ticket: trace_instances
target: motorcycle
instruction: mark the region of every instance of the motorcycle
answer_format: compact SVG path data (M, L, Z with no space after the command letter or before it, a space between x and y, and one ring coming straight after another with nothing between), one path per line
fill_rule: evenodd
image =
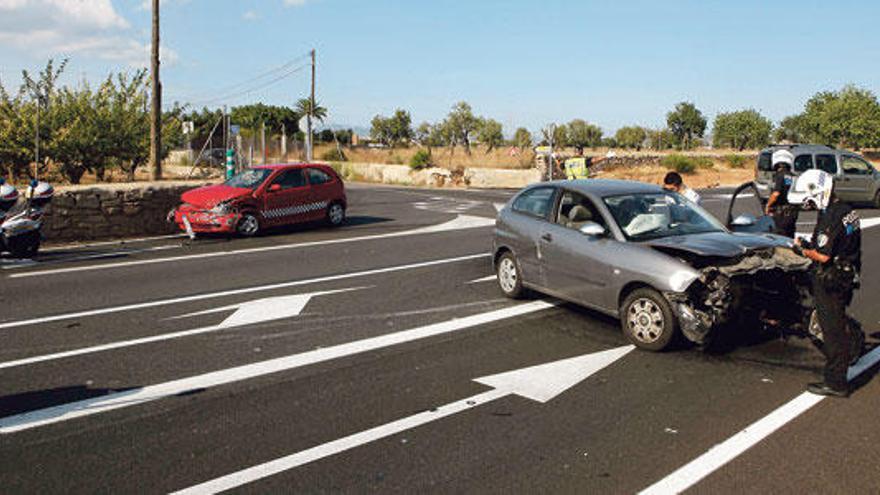
M50 203L54 194L54 188L48 183L32 180L22 201L17 190L0 178L0 253L7 251L17 258L28 258L34 256L38 251L42 240L41 227L45 207Z

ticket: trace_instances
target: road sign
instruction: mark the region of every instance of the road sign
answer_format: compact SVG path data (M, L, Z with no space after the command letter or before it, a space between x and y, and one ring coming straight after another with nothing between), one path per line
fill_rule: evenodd
M473 380L493 389L476 395L357 433L284 457L255 466L176 492L172 495L212 494L231 489L376 441L511 395L518 395L541 403L545 403L618 360L634 349L633 345L608 350L480 378Z
M230 125L230 132L231 136L238 136L240 133L240 125L238 125L232 124L234 125Z
M190 121L184 121L182 124L182 130L183 134L192 134L194 131L194 122Z

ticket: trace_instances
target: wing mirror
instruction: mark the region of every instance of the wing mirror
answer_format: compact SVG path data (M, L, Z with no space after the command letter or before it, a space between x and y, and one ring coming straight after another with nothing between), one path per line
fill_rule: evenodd
M738 216L732 221L731 225L734 226L744 227L748 226L752 226L756 224L756 219L754 216L747 214L743 214Z
M580 227L579 231L583 234L592 237L598 237L603 236L606 232L604 227L595 222L588 221Z
M269 186L268 191L273 193L281 191L282 187L281 185L276 183Z

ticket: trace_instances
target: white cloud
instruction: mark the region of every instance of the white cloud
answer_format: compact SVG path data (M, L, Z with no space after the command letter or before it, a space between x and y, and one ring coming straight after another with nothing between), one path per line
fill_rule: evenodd
M260 17L258 13L256 11L252 10L247 10L242 16L243 19L247 21L255 21L259 19Z
M135 37L128 21L117 12L110 0L0 0L0 43L40 56L80 55L141 67L149 64L149 47ZM164 63L169 64L177 61L177 54L163 46L160 52Z

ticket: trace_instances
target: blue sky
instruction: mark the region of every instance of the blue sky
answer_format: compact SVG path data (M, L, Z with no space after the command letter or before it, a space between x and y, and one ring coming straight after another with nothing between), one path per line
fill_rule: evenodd
M805 100L816 92L852 83L876 91L880 88L880 43L874 24L880 15L880 1L654 1L470 0L162 0L165 101L212 102L230 92L229 87L299 57L314 47L318 52L318 99L329 108L333 124L367 125L374 114L390 114L397 106L411 111L415 122L441 119L456 101L469 101L476 113L501 120L509 134L518 125L534 130L546 124L584 118L610 131L627 124L662 126L667 111L678 101L691 100L710 118L719 112L753 107L775 120L800 111ZM150 18L142 0L0 0L0 79L14 83L21 68L38 69L48 56L71 57L67 81L98 80L112 70L128 70L146 62ZM288 105L308 92L308 72L304 70L272 86L227 101L231 105L256 102Z

